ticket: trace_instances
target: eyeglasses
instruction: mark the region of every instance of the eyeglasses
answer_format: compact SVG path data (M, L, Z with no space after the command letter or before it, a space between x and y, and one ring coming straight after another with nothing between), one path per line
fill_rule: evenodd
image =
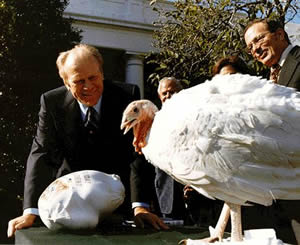
M246 51L249 54L253 54L253 49L254 45L257 46L255 45L261 44L264 40L265 42L265 37L266 37L269 32L270 34L269 30L268 32L262 33L253 39L253 40L248 46L247 44Z

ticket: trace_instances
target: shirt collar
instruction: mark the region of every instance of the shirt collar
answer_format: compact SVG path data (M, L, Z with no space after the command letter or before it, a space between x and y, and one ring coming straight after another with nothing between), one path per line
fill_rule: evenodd
M79 105L81 113L82 118L83 120L86 116L87 110L88 110L88 106L85 105L78 101L77 101ZM92 107L95 109L98 114L99 115L100 115L100 111L102 99L102 96L101 96L98 101L97 104L96 104Z
M293 45L289 44L288 46L283 52L278 63L278 64L282 67L289 53L293 47Z

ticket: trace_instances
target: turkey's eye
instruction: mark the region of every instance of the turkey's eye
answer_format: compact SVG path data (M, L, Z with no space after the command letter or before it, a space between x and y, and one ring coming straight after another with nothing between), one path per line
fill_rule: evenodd
M138 113L139 111L137 107L136 107L133 109L134 113Z

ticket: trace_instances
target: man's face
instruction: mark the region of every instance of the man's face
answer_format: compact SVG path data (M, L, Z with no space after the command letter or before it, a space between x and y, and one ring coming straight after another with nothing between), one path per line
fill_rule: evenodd
M99 64L96 59L92 56L79 56L75 54L70 57L68 57L64 67L65 72L66 76L65 83L66 87L70 90L75 99L87 106L92 106L96 104L102 94L103 90L103 75L100 69Z
M268 30L267 24L263 23L256 23L249 28L246 32L244 37L248 49L251 53L253 57L262 63L269 67L279 62L282 53L285 47L283 47L285 41L284 38L284 33L282 29L278 29L276 32L272 33Z
M176 85L176 83L171 80L167 79L167 80L162 81L160 85L160 88L158 92L159 97L162 103L164 103L167 99L171 98L173 94L179 92L179 90Z

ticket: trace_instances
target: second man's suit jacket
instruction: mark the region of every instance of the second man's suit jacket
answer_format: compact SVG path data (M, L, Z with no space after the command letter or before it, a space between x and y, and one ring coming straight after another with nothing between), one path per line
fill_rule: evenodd
M282 65L281 71L279 77L278 84L289 87L292 87L300 91L300 47L298 46L294 46L288 55L283 66Z

